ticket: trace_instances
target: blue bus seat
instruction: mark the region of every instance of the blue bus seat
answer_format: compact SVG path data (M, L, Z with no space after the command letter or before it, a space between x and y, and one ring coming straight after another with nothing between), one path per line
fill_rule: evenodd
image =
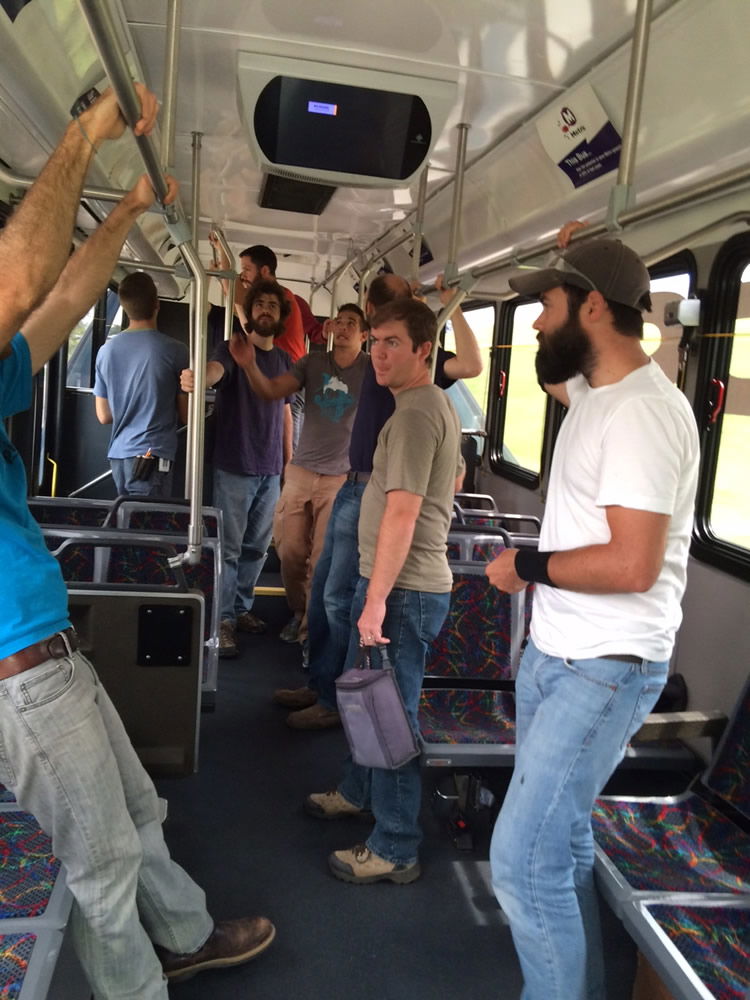
M677 896L648 901L632 901L624 907L622 916L624 925L674 1000L743 1000L750 995L750 898L720 899L705 897L690 900Z
M627 901L663 893L687 893L750 894L750 747L750 683L748 679L728 725L708 767L681 795L669 797L601 797L596 803L592 818L596 847L596 868L601 889L615 911L619 914Z

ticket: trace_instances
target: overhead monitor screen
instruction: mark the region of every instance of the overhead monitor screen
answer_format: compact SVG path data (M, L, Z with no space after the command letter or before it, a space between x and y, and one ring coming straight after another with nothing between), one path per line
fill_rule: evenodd
M418 96L353 86L278 76L269 82L261 93L256 104L254 119L256 137L263 152L271 163L283 166L400 180L410 176L419 168L430 146L431 132L429 113L423 101Z

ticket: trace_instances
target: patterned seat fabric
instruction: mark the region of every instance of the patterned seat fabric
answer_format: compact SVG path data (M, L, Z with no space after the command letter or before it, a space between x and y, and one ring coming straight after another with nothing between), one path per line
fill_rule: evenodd
M745 833L697 795L688 795L682 801L656 800L600 799L595 805L592 818L595 839L634 891L725 893L750 893L750 841Z
M131 512L128 518L127 529L153 532L161 534L177 534L186 535L189 529L190 515L189 510L182 510L136 509ZM218 527L216 515L204 515L202 519L203 525L203 532L206 537L218 537Z
M0 933L0 999L5 1000L16 1000L20 996L33 951L37 940L37 935L32 932L23 932L19 933Z
M718 795L744 816L750 820L750 685L748 683L736 708L732 721L718 750L715 759L704 780L706 785L713 792Z
M491 586L483 574L466 574L455 572L449 613L441 631L428 653L425 671L427 675L458 678L467 677L491 680L511 679L510 641L511 615L510 597Z
M750 994L750 900L745 908L649 903L647 910L713 996L719 1000L745 1000Z
M419 709L419 725L422 738L427 744L495 744L512 745L515 741L515 697L511 692L434 689L422 691Z
M43 832L34 818L30 814L19 811L0 813L0 854L2 861L0 868L0 919L16 919L38 917L46 911L55 881L59 873L61 863L52 855L50 838Z
M101 507L85 506L45 505L31 502L30 509L37 522L42 525L53 525L69 527L102 527L110 507L104 503Z

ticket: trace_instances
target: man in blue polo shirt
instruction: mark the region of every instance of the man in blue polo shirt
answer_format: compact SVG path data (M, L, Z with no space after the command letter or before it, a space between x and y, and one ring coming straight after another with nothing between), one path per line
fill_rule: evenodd
M27 484L22 460L0 423L0 603L0 780L12 790L20 807L32 813L51 838L53 852L65 866L67 883L74 897L72 923L75 946L95 996L112 1000L168 1000L167 979L249 960L273 941L274 926L262 916L215 924L206 909L204 893L170 857L163 837L157 795L89 661L80 652L67 615L67 592L62 576L26 503ZM98 146L123 134L126 126L112 93L108 91L79 115L0 236L0 263L4 278L0 293L0 420L30 407L33 376L66 341L70 331L106 288L124 241L135 221L154 201L148 178L142 177L77 253L66 263L86 170ZM149 133L159 108L155 96L137 84L142 109L135 133ZM176 198L176 183L169 177L166 203Z

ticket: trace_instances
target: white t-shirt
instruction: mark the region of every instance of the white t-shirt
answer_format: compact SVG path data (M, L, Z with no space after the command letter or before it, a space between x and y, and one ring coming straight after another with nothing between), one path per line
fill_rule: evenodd
M591 658L608 654L628 654L658 661L669 659L682 615L680 603L684 592L700 451L695 420L686 398L668 379L653 360L614 384L592 389L582 375L567 382L570 405L556 444L539 546L540 551L567 550L610 541L605 507L616 506L667 514L671 517L663 566L655 585L645 593L587 594L537 584L530 632L536 646L549 655L573 658Z

